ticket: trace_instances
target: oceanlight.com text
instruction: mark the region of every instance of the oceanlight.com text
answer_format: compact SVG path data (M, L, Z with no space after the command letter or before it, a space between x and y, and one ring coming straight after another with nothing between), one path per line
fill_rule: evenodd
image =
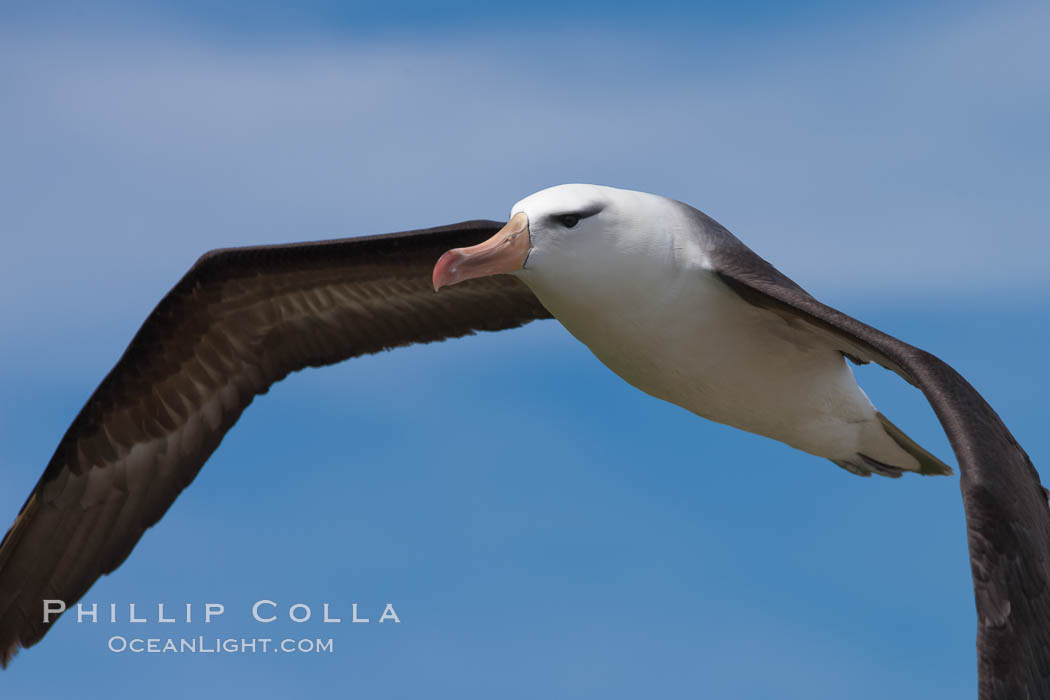
M297 653L334 653L334 640L330 638L289 638L279 639L267 638L205 637L207 636L148 638L116 635L109 638L107 646L112 653L185 654L203 653L208 654L278 653L290 654Z

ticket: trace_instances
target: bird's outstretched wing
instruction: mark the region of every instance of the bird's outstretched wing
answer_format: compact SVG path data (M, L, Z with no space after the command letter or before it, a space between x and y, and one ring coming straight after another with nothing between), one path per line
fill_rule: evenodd
M843 354L859 361L874 361L897 373L924 392L946 432L959 463L978 618L978 651L979 695L982 700L1013 700L1017 698L1050 698L1050 509L1036 469L993 409L963 377L940 359L821 303L705 215L689 208L706 234L704 248L719 278L745 300L782 316L790 323L804 323L838 345Z
M0 546L0 663L6 666L16 650L37 643L50 627L42 622L42 599L58 599L72 606L101 575L111 572L123 562L146 529L156 523L193 478L252 399L291 372L414 343L438 341L479 331L508 329L550 315L528 289L515 278L503 275L472 280L435 294L430 283L434 263L447 249L473 245L493 235L503 224L489 221L471 221L444 227L378 236L312 243L219 250L204 255L150 313L124 353L75 418Z

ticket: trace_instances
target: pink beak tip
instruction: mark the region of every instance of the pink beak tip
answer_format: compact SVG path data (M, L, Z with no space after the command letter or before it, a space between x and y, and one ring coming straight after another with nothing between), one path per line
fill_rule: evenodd
M432 275L432 282L435 292L439 291L441 287L454 283L452 279L453 274L451 270L454 258L457 257L455 249L445 252L435 264Z

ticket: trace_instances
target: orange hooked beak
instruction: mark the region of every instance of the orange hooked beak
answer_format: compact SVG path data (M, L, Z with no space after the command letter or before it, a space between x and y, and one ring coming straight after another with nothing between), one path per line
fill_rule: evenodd
M452 249L443 254L434 267L432 279L435 292L444 286L451 285L470 279L496 274L513 272L521 269L531 249L531 243L528 218L524 212L518 212L502 229L489 239L475 246Z

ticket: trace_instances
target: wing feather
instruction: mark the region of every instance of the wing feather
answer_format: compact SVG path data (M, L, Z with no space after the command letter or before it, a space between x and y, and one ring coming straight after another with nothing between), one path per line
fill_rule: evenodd
M102 574L110 573L124 561L145 530L157 522L197 473L254 397L291 372L414 343L437 341L485 330L501 330L550 316L527 288L511 276L499 276L470 281L435 294L429 285L432 266L446 249L477 244L499 229L499 222L475 221L438 228L354 239L212 251L201 258L151 312L120 359L74 419L0 547L0 663L6 666L17 649L37 643L50 627L42 622L42 598L61 599L71 607Z
M931 404L946 433L959 462L978 619L979 696L984 700L1011 700L1017 698L1050 698L1050 508L1036 469L994 410L960 374L938 358L819 302L707 216L687 206L687 210L702 234L702 244L717 275L746 301L808 325L838 344L843 354L883 365L919 388Z

